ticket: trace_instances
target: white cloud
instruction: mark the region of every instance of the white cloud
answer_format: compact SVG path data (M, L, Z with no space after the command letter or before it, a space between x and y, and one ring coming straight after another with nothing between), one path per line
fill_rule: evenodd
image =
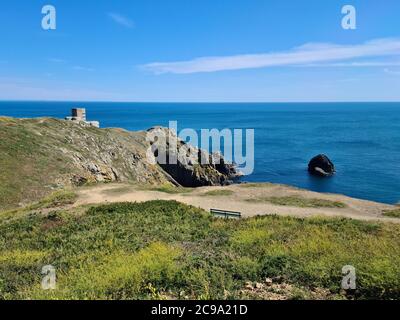
M50 101L126 101L127 99L123 94L99 89L84 88L84 86L80 83L61 83L57 85L52 81L51 83L42 81L38 78L32 79L4 78L0 77L0 100L27 100Z
M221 71L284 66L291 66L311 64L318 64L355 59L366 58L389 56L400 56L400 39L395 38L391 39L378 39L355 45L344 45L317 43L306 44L288 51L262 54L252 54L216 57L202 57L187 61L165 62L155 62L141 66L145 69L157 74L169 73L184 74Z
M396 75L400 75L400 70L392 70L387 68L383 70L385 71L384 72L389 74Z
M400 62L380 61L359 61L357 62L351 62L335 63L331 63L313 64L299 65L302 67L387 67L400 66Z
M111 12L107 14L112 20L118 24L127 28L133 28L134 26L134 22L130 19L120 14Z

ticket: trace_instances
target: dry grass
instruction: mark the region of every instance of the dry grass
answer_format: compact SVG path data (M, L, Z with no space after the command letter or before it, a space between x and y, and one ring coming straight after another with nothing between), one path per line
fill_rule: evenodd
M229 196L234 194L235 193L231 190L228 190L221 189L217 190L214 190L208 191L200 195L203 196Z
M267 202L277 205L284 206L289 206L305 208L345 208L347 204L337 201L333 201L324 199L310 198L306 198L295 196L287 196L285 197L259 197L246 199L245 201L250 202L258 203Z
M242 188L268 188L272 186L274 186L274 184L268 183L243 183L239 185Z
M397 209L385 211L383 213L384 216L396 218L400 218L400 208L398 209Z
M135 191L136 187L133 185L129 186L120 186L113 188L102 190L102 194L114 196L115 195L120 195L129 193Z

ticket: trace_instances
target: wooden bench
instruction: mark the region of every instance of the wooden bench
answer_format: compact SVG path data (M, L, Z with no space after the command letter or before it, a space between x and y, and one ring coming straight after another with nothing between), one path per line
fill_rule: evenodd
M240 212L231 211L216 209L210 209L210 213L214 216L217 217L221 217L227 219L229 218L234 219L240 219L242 215Z

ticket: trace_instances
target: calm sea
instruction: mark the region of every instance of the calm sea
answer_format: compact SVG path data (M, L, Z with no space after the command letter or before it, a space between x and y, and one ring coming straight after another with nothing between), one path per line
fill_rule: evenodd
M102 127L120 127L130 130L142 130L157 125L167 126L170 120L178 120L178 129L191 128L198 130L203 129L245 128L255 129L255 169L253 174L244 178L245 181L282 183L321 192L340 193L355 197L389 203L397 203L400 199L400 103L344 103L255 104L243 103L237 104L143 103L93 103L49 102L0 102L0 115L19 117L38 117L47 116L63 118L70 113L71 107L79 106L87 108L88 120L99 120ZM307 162L318 153L326 153L336 165L337 173L334 177L326 179L312 177L307 174Z

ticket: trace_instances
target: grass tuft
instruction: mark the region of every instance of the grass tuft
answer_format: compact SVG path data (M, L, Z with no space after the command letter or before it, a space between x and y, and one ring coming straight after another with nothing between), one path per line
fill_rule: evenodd
M231 190L228 190L221 189L217 190L214 190L208 191L200 195L203 196L229 196L234 194L235 193Z
M242 188L267 188L273 186L273 184L269 183L241 183L239 186Z
M383 214L384 216L396 218L400 218L400 207L399 209L384 211Z
M299 197L295 196L288 196L286 197L260 197L247 199L244 201L257 203L262 202L268 202L276 205L285 206L289 206L307 208L345 208L347 205L341 202L328 200L324 199L308 198Z
M75 203L78 197L78 196L74 191L70 190L61 190L53 193L38 202L33 204L28 207L28 210L42 209L46 209L60 207L68 205L71 205Z

